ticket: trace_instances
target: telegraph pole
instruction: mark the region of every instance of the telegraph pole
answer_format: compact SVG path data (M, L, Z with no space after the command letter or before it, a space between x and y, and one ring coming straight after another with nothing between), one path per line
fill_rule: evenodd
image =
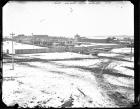
M16 34L12 33L10 34L12 37L12 70L14 70L14 49L13 44L14 46L13 41L13 36Z
M33 50L34 48L34 37L32 32L33 42Z
M131 56L130 60L132 60L132 38L131 41Z

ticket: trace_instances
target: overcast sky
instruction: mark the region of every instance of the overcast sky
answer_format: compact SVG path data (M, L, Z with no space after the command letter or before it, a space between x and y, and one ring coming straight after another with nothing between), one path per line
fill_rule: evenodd
M122 1L120 2L96 2L98 3L92 2L88 3L84 2L78 3L79 2L70 3L66 2L62 2L58 4L56 4L53 2L8 2L3 8L3 36L6 36L13 32L17 35L20 34L31 35L31 33L36 34L45 34L53 36L59 36L72 37L76 34L78 34L82 36L86 36L90 38L94 36L118 35L133 35L134 33L134 8L132 3L128 1L127 2Z

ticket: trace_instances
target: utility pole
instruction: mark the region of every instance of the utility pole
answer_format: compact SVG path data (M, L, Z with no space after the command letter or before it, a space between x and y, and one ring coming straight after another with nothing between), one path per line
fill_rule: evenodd
M13 36L16 34L12 33L10 34L12 37L12 70L14 70L14 49L13 44L14 46L13 41Z
M33 42L33 50L34 48L34 37L32 32Z
M131 53L130 60L132 60L132 38L131 41Z

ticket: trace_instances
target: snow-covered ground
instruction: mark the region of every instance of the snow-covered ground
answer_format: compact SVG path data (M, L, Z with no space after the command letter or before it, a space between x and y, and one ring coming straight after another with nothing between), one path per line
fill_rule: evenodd
M9 106L18 103L20 107L32 107L36 106L53 107L94 107L120 107L120 105L126 106L131 103L129 101L134 102L134 63L130 61L130 62L125 61L113 60L103 58L99 58L94 56L88 55L84 55L76 53L64 52L66 53L45 53L31 54L27 54L17 55L26 59L28 55L28 57L36 59L42 59L46 60L51 59L55 60L45 61L25 62L21 62L15 63L15 70L9 70L13 67L11 63L3 63L3 79L4 77L3 86L3 94L2 98L5 104ZM119 100L114 99L109 96L108 93L114 96L114 92L121 93L119 94L123 96L127 99L122 98L118 98ZM122 103L121 101L119 105L117 102L122 99ZM104 67L106 63L109 66ZM108 87L108 84L113 85ZM105 70L111 70L106 72ZM124 99L126 101L124 104ZM77 59L79 60L72 60Z
M74 99L72 107L117 107L107 96L105 97L101 94L101 90L97 85L97 83L94 76L91 75L91 72L81 71L77 69L73 68L60 68L55 65L48 64L44 63L44 64L37 62L39 63L29 63L32 65L36 65L36 67L35 68L31 68L27 66L23 65L15 65L15 70L9 70L11 66L9 65L5 65L4 68L4 75L3 75L6 80L6 76L7 78L8 79L3 82L3 100L9 107L9 105L13 105L17 103L22 107L32 107L40 104L41 106L52 107L58 107L68 100L69 100L70 96ZM14 80L7 80L11 78L12 78L12 76Z
M123 56L123 58L122 59L128 60L128 61L133 61L134 62L134 55L133 54L134 54L134 48L132 48L132 54L131 54L131 48L117 48L117 49L112 49L111 51L108 52L105 52L105 53L98 53L98 56L105 56L105 57L119 57L119 56L122 57ZM129 54L130 56L126 56L126 54ZM131 56L132 55L132 56Z
M111 53L98 53L98 56L102 56L111 57L119 56L119 54Z
M45 47L33 46L35 45L24 44L13 42L13 45L14 49L36 49L43 48ZM6 41L4 42L3 43L3 52L7 52L5 51L9 50L9 53L12 53L12 41Z
M27 56L33 58L47 59L64 59L77 58L93 58L93 56L89 55L80 54L76 53L66 52L58 53L60 52L57 52L53 53L44 53L30 54L22 54L18 56Z
M111 50L111 52L116 53L126 53L130 54L131 52L131 48L129 47L127 48L119 48ZM132 53L134 53L134 48L132 48Z
M130 70L130 69L134 69L134 63L133 62L123 62L123 61L117 61L117 62L114 62L108 65L108 67L107 68L112 69L112 68L120 72L121 74L129 75L129 76L133 76L134 77L134 71L133 70ZM129 69L129 68L131 68Z

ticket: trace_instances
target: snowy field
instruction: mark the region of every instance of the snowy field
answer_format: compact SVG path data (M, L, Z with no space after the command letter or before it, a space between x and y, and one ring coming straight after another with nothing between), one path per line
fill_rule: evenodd
M127 107L131 105L134 101L134 65L133 61L127 61L115 60L107 58L102 58L94 56L68 52L62 53L43 53L31 54L17 55L17 59L19 57L25 59L30 58L35 59L31 61L21 62L15 63L15 70L9 70L13 67L11 63L3 63L3 86L2 91L3 89L3 94L2 98L5 104L9 106L13 105L18 103L20 107L33 107L37 106L44 107ZM107 56L106 54L102 54L102 56ZM117 55L111 54L112 57Z
M134 56L133 56L134 55L134 48L131 49L130 47L127 47L127 48L115 48L115 49L113 49L110 51L105 53L98 53L98 56L105 56L105 57L121 57L122 59L128 60L128 61L133 61L134 62ZM131 50L132 50L132 54L131 54ZM128 54L126 55L126 54ZM128 55L128 56L127 56Z
M32 49L45 48L43 47L35 46L27 44L24 44L13 42L14 49ZM6 52L8 48L10 54L11 52L12 54L12 41L7 41L3 42L3 52Z
M116 53L126 53L130 54L131 52L131 48L129 47L127 48L119 48L111 50L111 52ZM132 53L134 53L134 48L132 48Z
M57 52L53 53L44 53L30 54L22 54L20 55L19 53L19 56L24 56L32 58L46 59L64 59L77 58L93 58L93 56L89 55L80 54L76 53L66 52L58 53L60 52Z

